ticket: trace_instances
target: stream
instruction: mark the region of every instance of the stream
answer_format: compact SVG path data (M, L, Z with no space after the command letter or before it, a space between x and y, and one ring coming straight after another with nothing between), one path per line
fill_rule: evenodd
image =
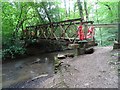
M8 63L3 64L2 67L2 86L3 88L7 88L9 87L14 88L12 87L18 88L26 84L25 83L25 82L31 80L36 77L42 75L40 76L44 76L40 78L39 83L54 75L54 57L58 55L59 54L65 53L72 52L72 50L65 50L67 51L58 52L43 54L41 54L29 57L23 59L19 59L11 61ZM31 85L31 89L33 87L35 87ZM35 62L38 61L40 62ZM28 87L27 85L26 87ZM20 84L21 82L21 85Z

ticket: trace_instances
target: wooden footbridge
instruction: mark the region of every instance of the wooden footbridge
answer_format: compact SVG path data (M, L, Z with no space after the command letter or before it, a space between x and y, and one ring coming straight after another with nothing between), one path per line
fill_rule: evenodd
M40 43L44 44L45 42L43 41L46 41L51 42L51 40L53 40L52 42L57 41L59 42L63 42L67 44L64 45L67 46L71 48L74 48L77 52L77 54L82 51L83 53L81 53L82 55L86 49L84 48L89 48L88 47L97 45L97 42L96 44L94 39L93 39L90 41L86 40L80 41L77 34L78 30L78 26L82 23L85 36L86 35L88 31L88 27L92 25L93 26L96 28L103 28L101 27L111 28L118 27L118 24L93 24L93 21L84 21L83 19L79 18L76 19L67 20L58 22L53 22L45 24L36 25L34 26L30 26L26 27L26 28L23 33L23 37L25 41L25 46L28 46L31 41L31 40L35 40L39 41L36 43ZM80 50L80 47L85 49L84 50Z
M90 26L92 25L99 28L100 27L117 27L117 24L93 24L93 21L84 21L83 19L79 18L75 19L73 19L57 22L53 22L46 24L42 24L34 26L30 26L26 27L26 29L23 34L23 36L27 39L32 39L36 38L41 39L45 39L49 40L47 39L54 40L66 40L72 42L74 42L74 40L79 40L79 38L77 36L77 29L81 22L84 26L87 25L85 26ZM86 36L87 30L86 31L84 30Z
M71 42L75 40L75 39L79 40L77 37L77 29L80 23L84 24L82 25L87 24L89 24L87 25L92 24L93 24L93 21L83 21L83 19L79 18L78 19L64 20L66 21L57 22L53 22L46 24L42 24L34 26L30 26L26 27L26 32L25 30L24 37L25 35L27 39L31 39L35 38L44 39L59 40L67 40Z

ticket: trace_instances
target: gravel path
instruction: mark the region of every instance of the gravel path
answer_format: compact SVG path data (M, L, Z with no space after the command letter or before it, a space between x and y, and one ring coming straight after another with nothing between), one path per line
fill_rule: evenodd
M68 58L62 61L64 61L64 62L61 67L60 71L52 77L44 81L39 87L39 85L35 88L64 88L62 87L69 88L118 88L118 78L117 65L115 63L117 60L118 59L116 55L117 52L112 51L112 47L95 47L95 52L93 54L81 55L77 57L72 58Z

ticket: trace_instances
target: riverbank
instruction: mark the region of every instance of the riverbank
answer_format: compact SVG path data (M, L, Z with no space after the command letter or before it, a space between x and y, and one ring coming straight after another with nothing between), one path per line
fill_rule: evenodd
M36 55L35 55L28 57L20 59L14 60L10 60L12 61L3 64L2 67L2 86L5 88L10 88L8 87L15 88L13 87L20 88L25 85L25 87L32 87L30 88L34 87L34 83L36 82L32 81L34 79L32 78L41 77L34 80L39 82L40 79L40 82L43 82L43 80L47 79L52 76L53 76L54 72L54 57L58 55L58 53L68 53L73 51L71 50L67 50L65 51L49 53L39 53ZM29 81L29 85L28 83L27 81Z
M68 49L65 41L61 42L59 42L55 40L48 40L44 39L46 40L42 39L40 39L34 42L30 42L24 47L25 49L25 53L23 54L15 54L13 51L13 56L15 57L11 57L11 54L10 56L8 55L2 59L2 64L11 62L12 61L20 60L31 57L31 56L35 56L43 54L45 54L49 53L47 54L51 53L63 51L67 49Z
M33 76L34 80L30 79L29 78L29 82L25 81L16 85L10 88L18 87L21 88L118 88L118 71L117 66L119 65L118 58L118 51L113 49L112 47L95 47L95 52L92 54L88 54L77 56L76 56L73 58L67 58L62 60L63 63L62 64L59 71L58 70L57 74L52 73L52 76L48 75L45 75L48 73L42 73L42 71L36 67L36 65L40 67L38 68L45 68L45 67L47 68L42 70L44 71L45 70L50 73L54 68L51 68L52 70L49 70L52 66L49 67L45 66L44 67L39 64L34 64L35 67L31 66L27 68L26 67L28 66L25 66L26 70L28 71L34 70L38 70L34 72L36 73L28 73L26 76L31 74L31 75L35 74L35 76ZM20 77L23 73L22 74L18 73L18 74L21 74L15 78L17 78ZM50 54L47 55L52 56L52 59L50 60L53 60L53 56ZM59 53L55 53L54 56L55 56ZM31 59L32 60L28 62L35 61ZM37 73L40 72L41 74L41 75ZM45 54L45 56L44 59L46 56ZM50 64L49 62L48 65ZM10 82L5 82L8 83ZM62 51L61 53L63 53ZM65 51L64 53L66 53ZM29 70L27 69L29 68ZM23 74L25 75L25 73ZM16 75L15 73L14 75Z

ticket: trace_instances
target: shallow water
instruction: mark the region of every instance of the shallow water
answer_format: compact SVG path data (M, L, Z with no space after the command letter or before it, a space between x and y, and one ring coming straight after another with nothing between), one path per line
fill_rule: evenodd
M3 88L8 87L12 85L16 84L20 82L23 82L38 76L41 75L48 74L48 76L52 76L54 73L54 57L58 55L57 54L61 53L72 52L72 50L66 50L68 51L60 52L50 53L44 54L33 56L27 58L15 60L8 63L3 64L2 67L2 84ZM40 61L38 63L34 63L35 61L39 61L38 60Z

